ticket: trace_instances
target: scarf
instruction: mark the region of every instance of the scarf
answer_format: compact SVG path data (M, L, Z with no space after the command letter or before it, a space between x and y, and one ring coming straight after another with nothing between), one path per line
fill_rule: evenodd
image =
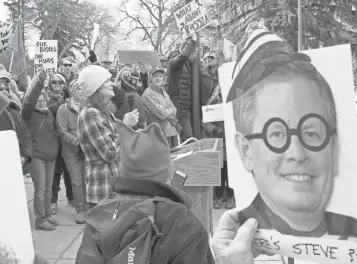
M78 114L79 112L80 111L82 106L81 103L76 103L73 99L73 97L70 101L70 105L72 109L74 109Z

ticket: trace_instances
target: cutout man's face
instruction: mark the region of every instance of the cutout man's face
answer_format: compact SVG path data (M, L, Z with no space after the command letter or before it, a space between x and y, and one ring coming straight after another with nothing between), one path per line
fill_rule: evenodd
M331 194L333 186L333 177L336 172L337 163L336 150L336 135L332 135L329 142L325 148L319 151L312 151L304 147L296 135L292 135L290 145L284 153L277 153L268 148L262 139L256 139L248 140L238 133L236 137L241 156L246 169L254 174L256 184L260 194L265 202L273 209L282 212L287 210L299 212L315 212L320 214L324 211ZM329 119L327 107L331 107L314 82L301 78L296 78L287 82L270 82L256 94L256 111L253 129L253 133L261 133L266 122L270 119L276 117L282 119L290 129L296 129L302 117L311 113L317 114L327 120L331 129L335 128ZM307 140L317 139L325 131L323 127L318 125L310 126L312 123L307 122L301 133ZM280 139L287 135L280 132L283 128L273 126L268 135L272 141L278 144ZM319 135L315 130L320 129Z

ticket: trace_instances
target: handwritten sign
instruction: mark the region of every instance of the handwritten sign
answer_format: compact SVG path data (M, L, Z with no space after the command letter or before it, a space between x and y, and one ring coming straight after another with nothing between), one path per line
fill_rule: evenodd
M157 51L153 51L135 50L118 50L118 55L121 63L125 64L129 64L131 65L140 63L144 65L160 65L160 59L158 54Z
M224 115L223 104L214 104L216 105L211 105L203 106L202 109L202 115L203 123L217 122L224 121Z
M265 230L259 229L252 241L252 246L257 249L270 253L283 256L320 263L329 264L352 263L357 263L357 240L351 241L347 240L338 240L339 237L326 235L326 236L318 238L308 237L296 237L282 234L274 230Z
M36 42L35 47L35 56L34 60L35 66L34 64L35 70L35 75L37 75L41 72L44 71L50 74L54 74L57 72L58 52L58 46L57 40L41 40Z
M174 16L179 29L183 38L186 38L193 33L197 33L198 32L209 25L210 21L205 8L204 7L202 0L194 0L184 6L174 13Z
M13 32L12 31L12 22L10 18L4 21L0 21L0 53L6 50L10 42L11 37Z
M237 57L237 46L235 45L231 42L225 38L224 40L223 47L223 52L227 63L228 62L235 61Z

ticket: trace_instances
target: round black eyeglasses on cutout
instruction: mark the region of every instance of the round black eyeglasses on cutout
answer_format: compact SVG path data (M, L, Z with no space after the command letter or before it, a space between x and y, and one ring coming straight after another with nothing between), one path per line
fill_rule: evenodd
M291 138L293 135L297 136L302 146L308 150L315 152L322 151L329 144L331 137L337 133L336 129L331 129L326 119L320 115L315 113L311 113L303 116L300 120L296 129L290 129L285 121L280 118L275 117L268 120L265 124L261 133L256 133L244 136L247 140L262 139L267 147L274 153L281 154L285 152L289 149L291 142Z

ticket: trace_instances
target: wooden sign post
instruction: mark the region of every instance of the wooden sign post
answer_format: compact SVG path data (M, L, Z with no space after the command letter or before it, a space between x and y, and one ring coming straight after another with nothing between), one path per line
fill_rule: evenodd
M223 140L221 139L207 138L188 145L173 154L173 158L177 154L182 154L193 151L192 154L177 159L173 159L174 166L176 170L180 170L187 175L187 179L183 188L183 191L187 193L192 198L193 202L192 210L199 219L203 222L206 227L208 232L213 235L213 186L221 186L221 169L223 166Z

